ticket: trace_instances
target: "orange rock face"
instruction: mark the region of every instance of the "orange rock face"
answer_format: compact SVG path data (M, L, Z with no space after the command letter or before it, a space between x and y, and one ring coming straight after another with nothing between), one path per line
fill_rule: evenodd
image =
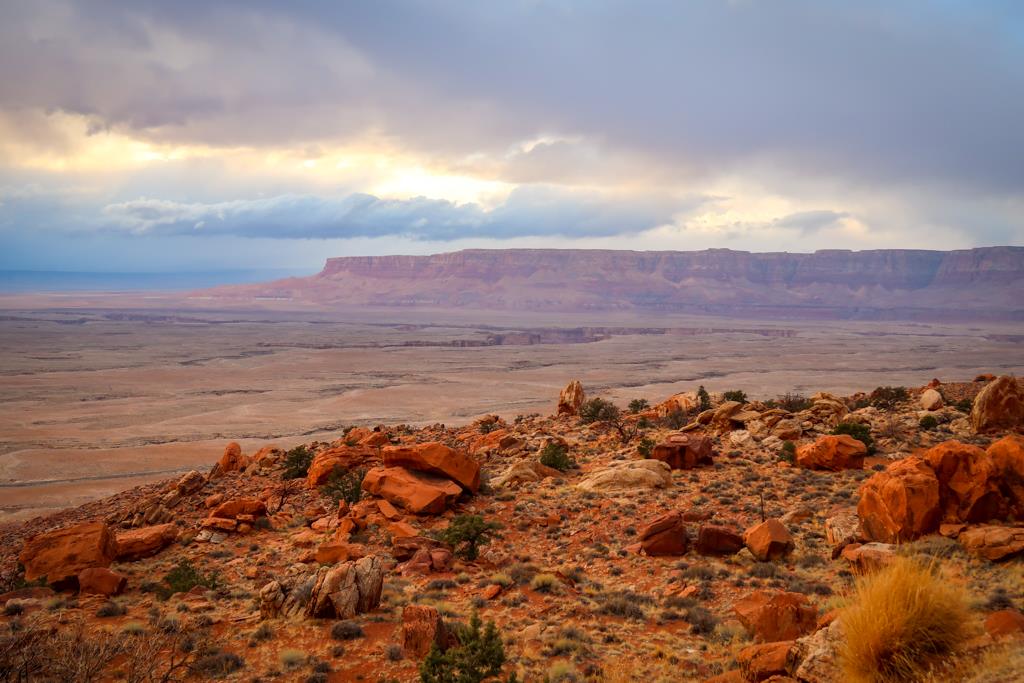
M352 469L367 465L377 460L376 449L366 446L353 446L341 445L320 452L314 457L307 474L307 485L311 488L317 488L325 483L335 468Z
M569 415L574 416L579 414L579 411L585 399L585 394L581 383L577 380L572 380L560 393L557 409L557 415Z
M1024 437L1012 433L990 445L987 452L1009 505L1013 507L1017 518L1024 517Z
M1005 510L1005 501L998 488L998 474L989 455L978 447L951 440L938 445L928 450L923 457L934 472L940 484L940 498L945 520L952 522L962 521L976 523L1002 517Z
M1002 376L987 384L975 398L970 416L972 428L979 433L1002 429L1013 429L1024 426L1024 394L1014 377Z
M639 533L642 548L647 555L655 556L664 555L684 555L688 549L689 543L685 524L680 513L676 512L671 512L654 519L642 528Z
M444 648L447 644L447 638L445 624L440 614L436 608L430 606L412 604L405 607L402 614L402 649L405 656L415 659L422 659L428 652L435 643L440 648Z
M223 473L239 471L245 468L248 464L248 460L242 453L240 445L236 442L230 442L226 447L224 452L219 462L219 470Z
M1024 554L1024 527L992 526L979 526L968 529L961 533L958 539L968 552L982 557L991 561L998 561L1018 556Z
M266 504L262 501L254 498L236 498L224 502L220 504L210 512L209 517L213 517L231 519L236 519L240 515L265 516L267 512Z
M985 629L991 637L996 638L1011 636L1015 636L1019 637L1024 636L1024 614L1015 609L1004 609L992 613L985 619Z
M391 443L389 435L383 431L373 431L358 441L359 445L373 447L381 447L389 445Z
M743 549L744 543L742 536L733 529L718 525L702 525L699 530L696 545L697 552L703 555L732 555Z
M119 532L116 537L117 551L116 559L120 561L131 561L154 555L177 539L179 532L177 526L171 523Z
M78 574L79 592L87 594L97 594L109 596L121 594L128 583L126 577L107 568L99 567L85 569Z
M709 466L713 464L713 448L711 439L699 435L683 434L673 434L665 442L657 445L652 449L651 458L667 463L671 469L691 469L705 465Z
M797 464L808 469L838 471L848 469L862 469L867 450L864 443L848 435L827 435L821 437L813 443L801 447L797 450L796 457Z
M788 529L777 519L771 518L747 530L744 534L744 543L753 555L760 561L773 561L788 555L794 548L794 542Z
M443 476L457 483L468 491L476 493L480 486L480 465L468 455L439 443L427 443L413 446L391 447L385 448L382 453L384 467L401 467Z
M31 582L44 576L50 585L76 579L81 570L96 567L108 567L117 555L117 540L104 522L89 522L41 534L25 542L18 561L25 567L25 579Z
M816 625L817 611L802 594L778 591L758 590L736 602L733 609L739 620L752 636L759 642L775 642L795 639L813 631Z
M787 673L787 657L795 641L783 641L761 644L757 644L745 647L737 655L737 661L747 681L764 681L773 676L781 676Z
M442 477L421 472L416 472L398 467L379 467L368 471L362 483L362 489L374 495L378 495L414 514L440 514L462 493L462 489L455 483Z
M888 465L886 470L876 473L860 487L861 498L857 510L862 532L866 539L890 543L913 540L938 528L941 517L939 482L934 472L921 457L912 456Z

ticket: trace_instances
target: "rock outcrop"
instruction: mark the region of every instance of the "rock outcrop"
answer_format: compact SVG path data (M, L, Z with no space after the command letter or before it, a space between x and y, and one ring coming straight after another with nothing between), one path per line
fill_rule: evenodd
M443 650L447 645L448 638L447 631L444 621L437 608L425 605L412 604L404 607L402 613L402 651L405 656L416 660L421 659L427 654L433 645Z
M780 559L791 553L795 546L792 536L786 527L777 519L770 518L765 521L750 528L743 535L744 543L753 556L760 561L772 561Z
M51 585L77 582L77 578L82 570L98 567L107 568L117 555L117 543L114 535L104 522L88 522L40 534L26 541L18 559L24 567L25 580L32 581L43 578Z
M912 456L889 465L884 471L876 473L859 487L861 496L857 509L864 538L889 543L896 543L912 540L937 529L941 516L939 481L928 463L920 457Z
M382 452L383 463L386 468L398 467L435 474L452 480L471 493L477 492L480 485L480 464L466 454L439 443L426 443L412 446L386 447Z
M673 434L662 443L656 445L651 452L651 458L665 462L672 469L691 469L701 466L709 466L713 464L713 445L710 438L694 434Z
M345 470L362 468L379 461L376 449L368 446L355 446L341 445L320 451L315 455L307 473L307 485L311 488L316 488L326 483L332 472L337 468Z
M987 384L975 398L970 415L971 425L975 432L981 433L1001 429L1016 429L1024 427L1024 391L1013 376L1002 376Z
M669 555L682 555L687 552L689 545L686 525L679 512L669 512L649 522L639 531L640 542L642 550L649 556Z
M671 485L671 470L667 464L658 460L648 459L634 461L614 462L603 468L595 471L583 478L576 486L582 490L597 491L629 491L653 488L664 488Z
M457 484L446 478L428 473L412 471L399 467L380 467L369 470L363 479L362 488L369 493L380 496L414 514L438 514L442 512L462 494L463 489Z
M827 435L818 438L815 442L803 446L797 449L796 456L797 464L808 469L836 471L847 469L862 469L865 456L867 455L867 448L864 443L848 435Z
M158 525L121 532L116 535L116 560L121 561L134 561L156 554L176 540L179 534L178 527L172 523Z
M323 566L318 569L305 613L311 617L347 619L359 614L371 611L379 605L383 580L383 568L380 559L375 556L368 556L352 562L346 562L332 566Z
M557 408L557 415L563 415L576 416L585 400L585 394L581 383L577 380L572 380L560 393Z
M793 640L814 630L817 619L817 611L802 594L782 591L758 590L737 601L733 606L733 610L740 622L757 642L773 642Z

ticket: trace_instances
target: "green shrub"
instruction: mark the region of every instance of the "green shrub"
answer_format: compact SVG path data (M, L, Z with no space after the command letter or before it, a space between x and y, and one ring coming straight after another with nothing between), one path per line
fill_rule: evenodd
M653 449L656 444L654 440L649 437L642 437L637 446L637 452L644 458L650 458Z
M780 452L780 459L790 463L794 463L797 448L794 442L787 440L783 442Z
M697 393L699 404L699 408L702 412L711 408L711 402L709 393L706 390L703 385L700 385Z
M731 390L724 392L723 397L725 401L735 401L741 403L747 403L747 397L744 391L740 390Z
M453 626L459 645L448 648L443 654L435 642L420 667L420 683L479 683L486 679L498 676L505 661L504 647L500 635L494 622L489 622L481 629L481 621L478 615L474 612L468 626Z
M552 574L542 573L534 576L530 584L530 588L535 591L541 593L557 593L560 587L560 583L558 577Z
M929 431L934 429L939 425L938 421L936 417L932 415L925 415L920 419L919 423L919 427L924 430Z
M869 400L871 406L886 410L891 410L907 400L909 396L907 389L901 386L895 387L878 387L870 393Z
M299 446L288 451L285 457L285 469L283 475L283 479L296 479L306 477L310 466L315 455L304 446Z
M688 416L686 412L678 406L673 406L661 420L662 426L672 429L679 429L686 425L688 421Z
M500 525L494 522L485 521L481 515L464 514L454 517L446 528L436 533L437 538L451 545L455 554L469 561L475 560L478 555L479 546L487 544L491 541Z
M866 446L869 453L874 453L873 438L870 432L870 428L866 425L858 423L844 422L838 424L830 433L834 435L848 435L862 442Z
M965 413L970 413L973 407L973 399L966 398L957 402L954 407L958 410Z
M598 397L585 401L582 405L579 412L581 422L587 424L598 422L613 422L618 420L622 417L619 408L609 401Z
M159 589L160 594L165 598L176 593L187 592L198 585L211 590L215 590L220 587L221 583L218 573L214 572L205 575L195 568L189 559L181 559L176 566L165 575L163 580L166 586Z
M338 621L331 627L331 637L336 640L351 640L361 638L365 635L364 631L358 623L351 621Z
M362 493L362 482L366 473L366 469L351 470L335 466L324 485L320 487L320 492L332 499L335 504L343 500L350 504L355 504L360 500Z
M630 413L634 414L639 413L645 410L650 406L647 400L642 398L640 399L632 399L628 405L628 409Z
M568 449L566 445L556 442L550 442L543 448L539 459L541 464L558 470L564 472L576 466L575 460L568 455Z
M775 406L792 413L798 412L808 408L813 404L810 400L801 394L789 392L778 397L774 402Z

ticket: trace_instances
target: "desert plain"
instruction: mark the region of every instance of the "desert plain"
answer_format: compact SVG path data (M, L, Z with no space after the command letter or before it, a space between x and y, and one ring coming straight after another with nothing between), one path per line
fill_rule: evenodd
M622 404L640 396L654 403L680 391L744 389L751 398L771 398L787 392L850 394L883 385L919 385L927 377L966 382L979 373L1020 374L1024 369L1024 328L1018 323L937 323L731 319L636 312L563 314L386 308L290 312L277 310L227 311L124 306L96 307L55 305L52 298L36 308L30 298L19 297L16 306L0 312L0 523L27 519L196 468L205 471L234 439L248 452L271 442L285 448L318 438L333 439L345 426L466 424L483 415L552 414L559 391L571 379L580 379L589 396L601 396Z

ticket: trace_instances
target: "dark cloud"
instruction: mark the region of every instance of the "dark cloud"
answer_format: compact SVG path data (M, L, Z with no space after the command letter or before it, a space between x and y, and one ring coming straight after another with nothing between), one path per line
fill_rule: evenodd
M198 2L35 0L6 3L0 20L0 106L63 109L93 116L98 125L125 126L156 138L263 144L343 138L373 129L424 150L447 154L501 153L507 145L545 133L585 136L610 148L641 152L683 174L721 173L758 158L797 174L842 178L862 184L957 184L977 192L1018 193L1024 185L1024 126L1024 4L1008 2L985 3L765 1L641 2L476 2L385 0L370 2Z
M515 189L504 203L488 211L475 204L455 204L448 201L420 197L406 200L382 199L366 194L354 194L335 199L304 195L284 195L271 198L210 203L188 203L142 198L108 205L90 221L97 229L126 231L140 235L238 236L242 237L284 239L306 238L323 239L394 236L433 241L449 241L470 238L506 239L527 236L601 237L636 233L671 221L674 212L695 207L700 201L679 202L657 197L617 200L532 187Z

